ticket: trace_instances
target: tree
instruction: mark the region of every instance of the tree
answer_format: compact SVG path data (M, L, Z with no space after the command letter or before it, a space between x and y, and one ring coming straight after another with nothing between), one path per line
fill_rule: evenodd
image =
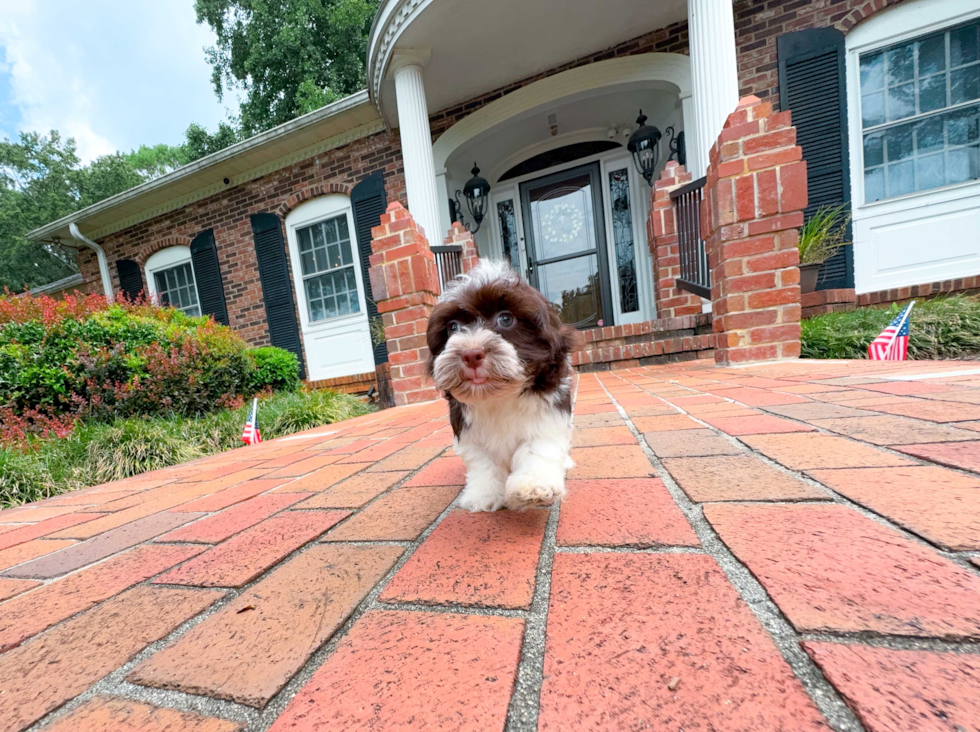
M217 44L207 50L215 90L220 100L228 88L239 86L247 96L240 106L240 130L248 136L285 122L363 88L365 81L364 61L368 31L378 0L195 0L198 23L208 23L217 35Z
M212 134L205 128L195 123L191 124L185 132L186 142L182 147L185 160L185 164L196 160L219 151L239 141L241 135L230 125L221 121L216 132Z
M139 149L125 155L132 168L149 180L169 173L186 164L190 161L186 144L174 146L161 143L154 146L141 145Z
M0 141L0 288L6 287L18 291L64 278L77 271L73 250L55 245L38 245L28 240L25 235L30 230L66 215L77 208L80 192L79 162L73 139L64 140L53 130L47 138L37 133L21 133L19 142Z

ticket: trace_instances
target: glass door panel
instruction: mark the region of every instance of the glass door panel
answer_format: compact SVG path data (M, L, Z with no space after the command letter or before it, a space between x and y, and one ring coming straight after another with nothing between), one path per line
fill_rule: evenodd
M528 272L530 280L557 308L564 322L579 328L586 328L612 324L605 242L598 165L591 164L521 184L521 193L527 239Z

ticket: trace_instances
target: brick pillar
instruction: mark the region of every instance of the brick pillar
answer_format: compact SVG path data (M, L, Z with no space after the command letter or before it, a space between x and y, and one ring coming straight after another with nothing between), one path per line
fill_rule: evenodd
M702 230L711 267L713 328L717 336L715 360L723 364L757 362L799 357L800 351L800 297L797 242L807 200L806 167L788 111L773 114L771 105L751 96L742 99L735 112L729 116L718 140L711 149L702 209Z
M655 298L657 318L668 318L702 313L702 302L700 297L675 287L675 279L681 275L678 231L675 208L670 198L670 192L692 181L692 175L676 162L670 161L663 170L652 191L652 200L647 222L648 245L653 259Z
M467 273L477 265L479 258L477 247L473 236L460 222L454 222L444 242L445 245L462 245L461 265L462 272Z
M437 399L441 396L425 375L425 361L428 355L425 334L429 316L438 296L439 287L434 256L423 233L409 213L399 202L393 202L381 217L379 226L372 228L372 251L369 273L373 296L384 323L391 370L391 384L396 405Z

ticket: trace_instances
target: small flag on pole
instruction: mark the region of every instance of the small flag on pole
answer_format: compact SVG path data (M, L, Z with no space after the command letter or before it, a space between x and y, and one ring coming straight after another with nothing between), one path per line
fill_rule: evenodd
M252 410L244 428L241 440L250 445L261 443L262 440L260 431L257 422L257 397L253 401Z
M913 301L889 323L887 327L869 345L868 350L869 360L894 360L898 361L907 359L909 335L909 317L915 302Z

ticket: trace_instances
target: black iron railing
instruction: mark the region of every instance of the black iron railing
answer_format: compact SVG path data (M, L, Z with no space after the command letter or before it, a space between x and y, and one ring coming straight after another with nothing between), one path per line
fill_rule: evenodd
M462 273L462 245L445 245L441 246L432 246L431 249L435 257L441 291L445 291L447 283Z
M711 299L711 286L709 265L704 241L701 235L701 206L704 186L706 179L702 177L671 192L670 197L674 204L678 233L681 276L675 279L675 283L678 288L695 294L701 297Z

